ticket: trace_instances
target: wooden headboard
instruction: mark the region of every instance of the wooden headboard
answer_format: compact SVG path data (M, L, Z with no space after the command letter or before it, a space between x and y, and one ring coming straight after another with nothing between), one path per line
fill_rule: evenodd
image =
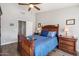
M58 33L59 25L59 24L55 25L46 25L42 27L42 30L51 31L57 31Z

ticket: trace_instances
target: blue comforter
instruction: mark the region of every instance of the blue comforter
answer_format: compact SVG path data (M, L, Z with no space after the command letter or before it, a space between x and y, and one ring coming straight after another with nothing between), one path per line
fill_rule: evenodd
M49 38L51 37L45 37L37 35L34 35L35 43L35 50L34 48L35 52L34 51L36 57L37 56L45 56L51 51L55 49L58 44L57 37ZM31 37L32 36L28 37L31 38Z

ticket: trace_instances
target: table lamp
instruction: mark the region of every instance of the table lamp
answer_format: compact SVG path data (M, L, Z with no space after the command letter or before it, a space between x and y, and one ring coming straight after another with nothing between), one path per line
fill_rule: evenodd
M68 27L66 26L65 26L64 30L66 37L69 31Z
M41 27L38 27L37 29L37 33L39 33L40 35L41 31Z

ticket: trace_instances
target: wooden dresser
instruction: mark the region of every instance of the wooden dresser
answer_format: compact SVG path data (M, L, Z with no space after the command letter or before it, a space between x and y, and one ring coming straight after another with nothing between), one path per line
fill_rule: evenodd
M64 36L59 36L59 49L61 49L61 50L71 54L74 55L76 55L76 40L78 40L74 38L62 37Z

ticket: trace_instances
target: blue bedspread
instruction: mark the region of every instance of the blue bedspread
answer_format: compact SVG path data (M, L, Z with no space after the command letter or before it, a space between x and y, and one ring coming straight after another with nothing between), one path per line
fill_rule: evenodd
M35 50L34 48L35 52L34 51L35 55L36 56L45 56L50 52L55 49L58 44L57 37L49 38L51 37L45 37L36 35L34 36L35 42ZM31 37L31 36L30 35L30 37Z

